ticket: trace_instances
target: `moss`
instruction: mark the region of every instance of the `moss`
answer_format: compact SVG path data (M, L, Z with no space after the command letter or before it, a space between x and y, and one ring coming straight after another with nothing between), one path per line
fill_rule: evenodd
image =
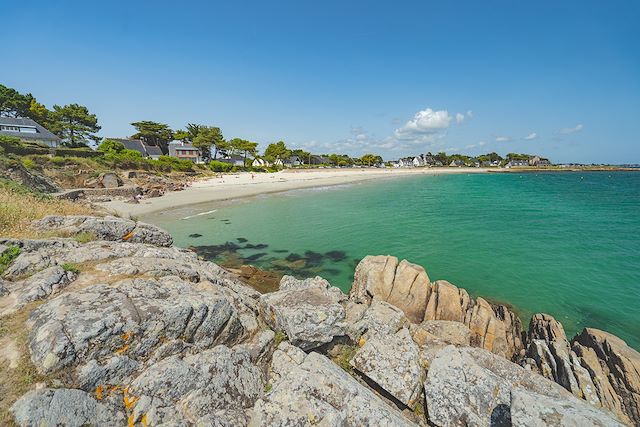
M280 330L277 330L275 333L274 340L276 348L281 343L284 341L288 340L288 338L284 331Z
M0 255L0 274L4 273L4 272L15 259L20 255L21 251L19 247L15 246L11 246Z
M353 368L350 363L350 361L358 350L358 346L346 345L341 345L337 350L332 357L333 362L340 366L344 370L350 374L353 374Z
M265 393L268 393L272 391L273 385L270 383L269 383L265 385L264 390Z

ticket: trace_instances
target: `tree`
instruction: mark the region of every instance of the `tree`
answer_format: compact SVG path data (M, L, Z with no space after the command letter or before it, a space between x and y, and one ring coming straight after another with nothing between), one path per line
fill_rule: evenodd
M21 117L30 117L29 110L31 102L35 98L30 94L26 94L24 95L13 89L0 84L0 116Z
M278 159L283 160L289 157L291 153L289 149L288 150L283 140L278 142L269 144L265 150L264 156L267 160L272 162Z
M168 125L151 121L132 122L131 125L135 127L137 131L131 138L143 140L150 145L154 145L160 147L164 155L168 153L168 144L174 137L174 133L168 126Z
M222 145L223 139L220 129L217 127L212 127L200 125L193 125L189 124L187 127L188 129L186 132L193 136L192 139L193 146L199 149L205 161L211 160L211 146L215 148L214 160L216 158L219 147Z
M59 132L64 144L71 147L86 146L89 139L97 142L100 138L95 135L101 128L98 124L97 115L89 113L87 107L76 104L71 104L63 106L54 105L53 118L59 126Z
M361 157L361 161L363 164L367 164L367 166L369 166L377 164L382 162L382 158L381 157L374 154L366 154Z
M247 154L251 154L254 157L257 153L257 148L258 144L254 142L249 141L237 138L235 138L228 142L232 149L232 150L236 150L244 153L244 163L246 167Z

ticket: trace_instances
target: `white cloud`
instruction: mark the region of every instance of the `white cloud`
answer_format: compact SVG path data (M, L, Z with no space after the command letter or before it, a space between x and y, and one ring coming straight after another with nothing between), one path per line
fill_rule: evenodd
M511 138L509 137L503 136L499 136L495 138L496 143L497 142L506 142L511 141Z
M458 124L462 123L465 119L465 115L460 113L457 113L455 117Z
M471 118L469 119L473 118L473 112L472 110L468 110L466 114L468 118Z
M560 130L560 133L565 134L570 134L578 132L582 130L583 129L583 125L581 124L579 124L574 127L570 128L564 128Z
M482 146L486 145L486 142L484 141L480 141L479 143L478 141L478 146Z
M523 138L526 140L533 140L537 138L538 136L539 135L535 132L533 132L531 133L525 137Z
M447 129L450 125L452 118L446 110L441 110L435 111L428 107L427 109L420 111L410 120L403 126L395 130L394 135L398 140L414 140L419 142L433 140L434 135Z

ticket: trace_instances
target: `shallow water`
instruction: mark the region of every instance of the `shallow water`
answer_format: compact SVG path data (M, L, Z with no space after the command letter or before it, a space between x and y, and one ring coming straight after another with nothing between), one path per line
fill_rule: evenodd
M468 290L471 294L513 305L525 323L534 312L550 313L563 323L569 336L587 325L615 333L636 348L640 348L640 172L586 173L544 173L417 176L379 180L351 185L292 191L229 203L219 202L175 209L143 218L169 230L179 246L193 246L205 258L233 264L244 262L302 277L319 274L345 291L349 289L356 263L366 254L391 254L424 266L432 280L445 279Z

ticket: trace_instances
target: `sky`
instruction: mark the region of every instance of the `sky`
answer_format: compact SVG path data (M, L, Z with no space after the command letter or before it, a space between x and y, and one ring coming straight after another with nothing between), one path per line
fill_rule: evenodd
M0 35L5 47L0 58L0 83L31 94L46 105L80 103L98 116L102 137L123 137L133 134L132 121L151 120L169 124L175 130L191 122L221 127L225 137L249 139L263 146L283 139L288 146L318 153L379 154L388 160L429 151L467 154L524 152L548 157L555 162L610 163L640 163L640 143L637 126L640 121L640 11L639 1L385 1L185 1L35 1L3 2Z

